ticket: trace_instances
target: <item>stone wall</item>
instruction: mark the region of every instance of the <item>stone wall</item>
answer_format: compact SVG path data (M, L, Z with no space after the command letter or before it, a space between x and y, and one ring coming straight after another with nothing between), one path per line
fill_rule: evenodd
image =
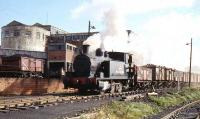
M34 95L50 93L58 93L65 92L68 90L64 89L64 84L63 86L62 80L56 79L38 79L26 78L28 79L22 78L0 78L0 95Z

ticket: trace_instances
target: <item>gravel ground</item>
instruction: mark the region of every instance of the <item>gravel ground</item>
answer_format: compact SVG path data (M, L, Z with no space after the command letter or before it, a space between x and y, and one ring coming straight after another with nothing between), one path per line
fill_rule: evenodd
M85 110L91 109L95 107L100 107L100 106L105 104L109 102L111 102L111 98L107 98L107 99L96 100L92 100L85 102L85 101L70 103L58 103L57 105L42 107L37 108L39 109L29 108L25 110L9 111L5 113L1 112L0 113L0 119L61 119L65 117L72 117L77 114ZM117 99L116 97L115 99Z

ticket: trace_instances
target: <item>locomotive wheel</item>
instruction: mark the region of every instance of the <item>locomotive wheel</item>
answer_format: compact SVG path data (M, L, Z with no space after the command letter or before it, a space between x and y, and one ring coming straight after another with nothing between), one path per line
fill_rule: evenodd
M87 90L85 89L79 89L79 94L87 94Z
M111 84L111 88L110 93L115 93L115 84L113 84L115 83Z
M102 95L105 95L105 91L100 91L101 96Z
M116 92L121 93L122 91L122 84L120 83L113 83L112 85L111 83L111 88L110 93L115 93Z
M120 93L122 92L122 84L120 83L118 84L117 85L117 92Z

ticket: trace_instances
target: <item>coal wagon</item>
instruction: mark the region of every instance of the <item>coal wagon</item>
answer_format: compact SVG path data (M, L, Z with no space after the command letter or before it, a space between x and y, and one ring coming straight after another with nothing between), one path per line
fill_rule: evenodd
M31 57L27 55L15 55L11 56L5 56L1 57L0 72L0 76L3 77L42 77L44 72L44 60L42 59Z

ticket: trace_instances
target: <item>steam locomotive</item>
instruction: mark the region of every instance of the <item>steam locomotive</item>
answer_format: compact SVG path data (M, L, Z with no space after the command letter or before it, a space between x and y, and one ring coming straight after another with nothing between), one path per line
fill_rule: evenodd
M68 73L64 79L64 83L65 87L70 87L77 88L81 91L92 90L98 89L96 90L106 91L110 90L112 92L117 92L115 91L121 92L124 85L132 84L133 84L133 77L137 75L135 73L136 67L130 67L133 66L132 60L132 56L131 55L127 53L117 52L109 52L103 51L99 47L96 51L95 56L89 56L88 53L89 45L83 45L83 52L75 57L73 64L74 72Z
M83 45L82 52L74 58L73 67L74 71L69 73L64 77L63 81L65 88L70 87L79 89L79 91L98 90L96 91L106 92L108 91L112 93L118 92L122 92L124 90L131 90L155 88L170 87L174 87L178 85L184 86L188 81L189 73L180 71L162 66L152 65L154 64L149 64L142 66L136 66L133 62L133 55L128 53L120 52L106 52L99 48L95 52L95 57L88 54L89 45ZM200 82L200 75L196 74L192 74L192 82Z

